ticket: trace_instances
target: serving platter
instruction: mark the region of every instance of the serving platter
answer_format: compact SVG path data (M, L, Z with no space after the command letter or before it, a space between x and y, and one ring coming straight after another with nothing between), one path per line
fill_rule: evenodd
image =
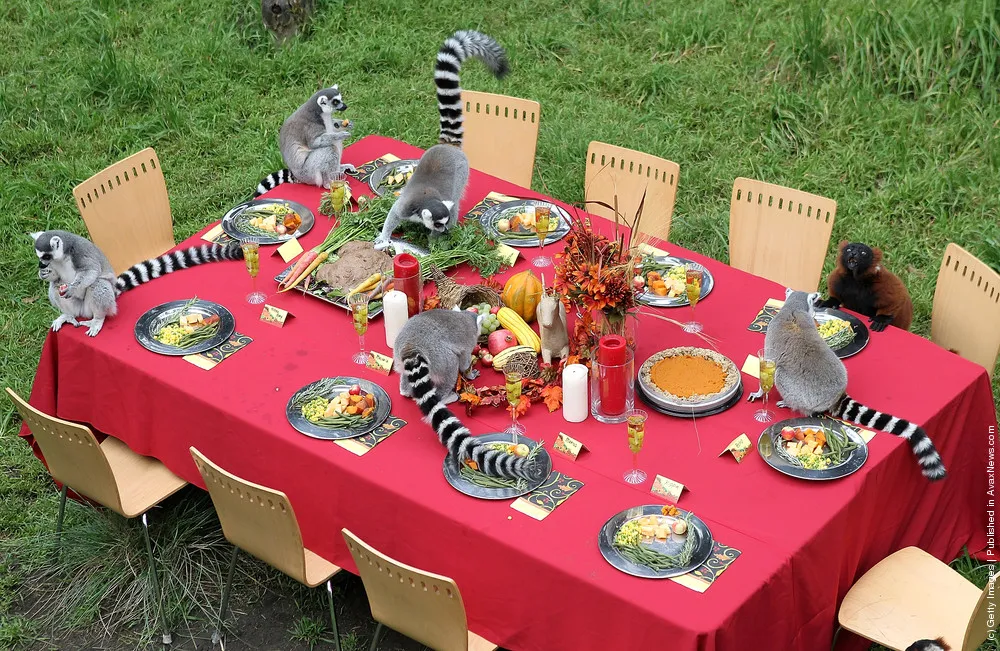
M376 168L369 179L369 186L376 195L383 196L387 193L396 189L400 190L405 186L405 182L401 184L395 189L384 183L386 177L395 174L397 170L402 172L415 170L419 162L419 159L406 159L391 162Z
M171 301L154 307L144 313L137 321L134 328L134 333L138 343L151 352L172 356L181 356L200 353L216 347L227 341L235 329L235 317L226 307L212 301L198 300L192 304L189 299ZM211 316L219 316L219 329L213 337L188 347L180 347L162 343L154 337L167 324L176 320L186 305L185 314L199 314L204 318Z
M637 386L642 398L649 404L674 415L686 416L719 413L716 409L725 409L733 405L742 391L741 377L738 367L728 358L712 350L693 347L676 347L659 351L646 359L640 367L637 376ZM705 357L719 365L726 374L724 389L717 393L699 400L679 398L671 396L655 385L652 380L651 373L656 364L664 359L677 356Z
M221 225L226 234L238 241L250 239L262 245L280 244L309 232L315 224L315 218L313 214L308 208L297 202L281 199L267 198L247 201L232 208L222 218ZM300 225L293 233L284 235L272 234L250 227L247 222L252 217L253 209L262 206L271 206L280 205L288 208L296 212L302 220Z
M742 382L740 382L737 387L736 391L728 401L724 403L709 409L699 411L667 408L659 404L644 391L641 384L636 384L636 394L647 406L656 411L665 415L681 418L685 418L706 417L716 415L724 412L740 403L744 392Z
M663 504L632 507L614 515L601 528L598 538L600 552L607 562L620 571L637 577L657 579L671 578L691 572L704 563L711 555L714 543L711 531L699 517L688 511L677 509L678 515L672 519L688 519L688 531L683 537L673 534L665 541L656 540L642 543L643 546L669 556L676 556L681 552L688 537L694 536L693 551L689 562L675 568L656 570L646 566L634 563L623 556L614 545L615 536L625 524L643 517L654 515L664 518L672 517L662 515Z
M325 282L313 280L307 288L301 283L294 288L294 290L350 312L350 308L345 297L332 294L332 289ZM373 319L382 313L383 307L381 299L374 301L369 301L368 318ZM285 279L295 265L293 262L273 279L280 283Z
M465 478L446 455L443 464L443 471L445 478L450 485L461 493L481 499L492 500L512 499L526 494L538 488L548 477L552 470L552 460L546 448L540 448L536 454L537 462L543 464L546 473L539 479L532 481L525 481L523 487L495 488L481 486ZM511 434L499 432L475 436L476 440L486 443L513 443ZM523 443L534 449L537 442L523 435L517 435L517 443Z
M545 245L551 244L563 238L569 233L571 217L563 208L550 202L542 200L514 200L498 204L486 210L480 217L480 222L489 237L494 240L507 246L527 248L538 247L539 243L537 235L532 232L516 233L509 231L505 233L500 232L497 227L497 222L502 219L510 219L522 212L533 211L536 206L550 207L550 219L555 215L560 220L555 229L550 230L544 241Z
M384 422L391 412L391 399L385 390L379 385L364 379L347 376L331 378L321 378L301 388L292 395L286 406L286 419L297 431L310 437L325 440L339 440L360 437L375 430ZM302 412L302 394L309 390L317 383L327 379L336 380L331 389L324 393L324 397L331 398L355 385L359 385L363 394L374 394L376 403L373 418L364 425L347 428L324 427L309 420Z
M826 418L803 417L785 420L771 425L762 432L758 440L758 451L766 463L779 472L792 477L814 481L824 481L842 478L852 474L860 469L868 458L868 450L866 442L859 432L839 421ZM842 462L825 469L809 469L796 464L783 449L784 442L780 433L783 427L799 428L816 428L835 429L844 434L857 445Z
M709 270L703 266L689 259L668 255L666 256L653 256L652 260L659 265L674 267L682 265L691 265L703 270L701 291L699 295L699 302L707 297L714 288L714 278ZM691 305L684 291L677 297L659 296L648 289L637 296L636 301L654 307L680 307Z
M845 345L838 348L831 347L840 359L845 359L857 354L869 344L870 334L868 327L860 319L853 315L834 308L820 308L816 310L814 318L819 324L834 319L840 319L845 321L850 325L855 337Z

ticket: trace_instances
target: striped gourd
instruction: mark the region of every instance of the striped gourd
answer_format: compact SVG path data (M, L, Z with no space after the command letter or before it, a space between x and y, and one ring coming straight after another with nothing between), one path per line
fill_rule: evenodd
M504 366L510 359L522 353L527 353L533 356L538 354L529 346L518 345L507 348L494 356L492 364L494 369L498 371L502 371Z

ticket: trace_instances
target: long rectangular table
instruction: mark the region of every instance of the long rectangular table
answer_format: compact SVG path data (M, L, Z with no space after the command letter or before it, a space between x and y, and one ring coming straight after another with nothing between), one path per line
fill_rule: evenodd
M750 416L757 406L743 403L722 414L693 421L651 414L641 459L643 468L687 485L679 505L705 519L716 539L743 554L701 595L672 581L643 580L616 571L598 553L597 532L611 515L631 506L662 501L649 495L651 480L635 488L620 479L631 460L623 426L602 425L591 419L574 425L536 404L522 421L530 435L550 443L561 430L584 442L589 450L575 462L555 455L554 468L585 483L583 488L539 523L501 503L474 500L451 489L442 476L443 449L413 402L398 394L398 376L385 377L350 363L358 344L347 312L293 291L276 296L268 280L286 266L266 248L261 255L261 287L271 287L268 301L296 315L282 330L259 322L260 307L244 303L250 280L242 263L212 264L169 275L122 296L119 313L95 339L70 326L47 336L30 400L37 408L117 436L139 453L156 457L185 480L203 485L187 449L192 445L240 477L285 491L294 506L308 547L341 566L356 569L339 533L344 526L401 561L453 577L461 588L472 629L507 648L540 650L654 648L714 650L771 649L813 651L830 643L840 599L863 572L895 549L915 544L944 560L986 547L987 434L996 421L987 372L917 336L893 328L875 334L864 352L847 360L850 394L866 403L925 425L951 473L945 481L930 485L920 474L906 443L884 433L872 439L868 462L858 473L836 482L801 482L773 472L754 451L740 464L719 452L743 431L755 441L762 427ZM295 390L321 376L354 373L383 385L393 399L392 412L409 423L363 457L297 433L284 418L285 403ZM210 371L142 349L133 336L134 323L149 307L194 295L227 305L252 343ZM697 309L707 333L720 339L719 350L738 364L762 346L763 336L746 329L767 298L783 298L783 287L668 243L669 251L705 264L717 279L714 291ZM673 325L640 317L637 361L665 347L704 344ZM423 150L388 138L370 135L346 149L344 160L359 165L387 153L417 159ZM463 213L492 191L525 198L541 195L474 171L462 205ZM503 430L509 417L504 410L480 408L469 418L452 405L475 434ZM316 211L321 191L313 186L281 185L269 195L296 200ZM306 249L318 244L329 230L327 218L317 213L317 226L301 240ZM366 337L371 347L387 354L381 318L374 320ZM682 309L663 312L681 321L690 315ZM595 218L595 227L609 232L613 225ZM504 277L528 267L524 257ZM501 379L489 370L477 384ZM743 375L748 390L756 389L756 380ZM368 188L352 180L355 196ZM544 250L550 256L562 249L555 243ZM798 415L777 409L780 419ZM530 260L538 249L521 250ZM180 246L200 243L197 235Z

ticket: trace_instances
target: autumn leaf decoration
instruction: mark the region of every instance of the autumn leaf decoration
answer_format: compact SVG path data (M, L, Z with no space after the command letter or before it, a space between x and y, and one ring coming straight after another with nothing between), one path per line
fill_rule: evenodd
M556 385L548 385L541 392L542 398L550 413L553 412L560 408L563 399L562 388Z

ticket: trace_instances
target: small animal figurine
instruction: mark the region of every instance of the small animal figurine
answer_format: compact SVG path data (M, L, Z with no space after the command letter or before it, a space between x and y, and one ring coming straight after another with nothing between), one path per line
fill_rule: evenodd
M261 14L264 25L275 37L279 45L283 45L300 32L313 13L316 0L261 0Z
M562 361L569 355L569 340L566 310L562 302L554 291L545 291L537 307L536 315L539 325L541 344L541 353L544 364L551 364L554 356Z
M820 307L837 307L841 305L870 318L872 331L881 332L890 324L907 331L911 325L913 314L913 303L905 286L899 278L882 265L882 250L859 243L849 243L845 240L839 243L837 266L828 278L828 290L830 298L820 303Z

